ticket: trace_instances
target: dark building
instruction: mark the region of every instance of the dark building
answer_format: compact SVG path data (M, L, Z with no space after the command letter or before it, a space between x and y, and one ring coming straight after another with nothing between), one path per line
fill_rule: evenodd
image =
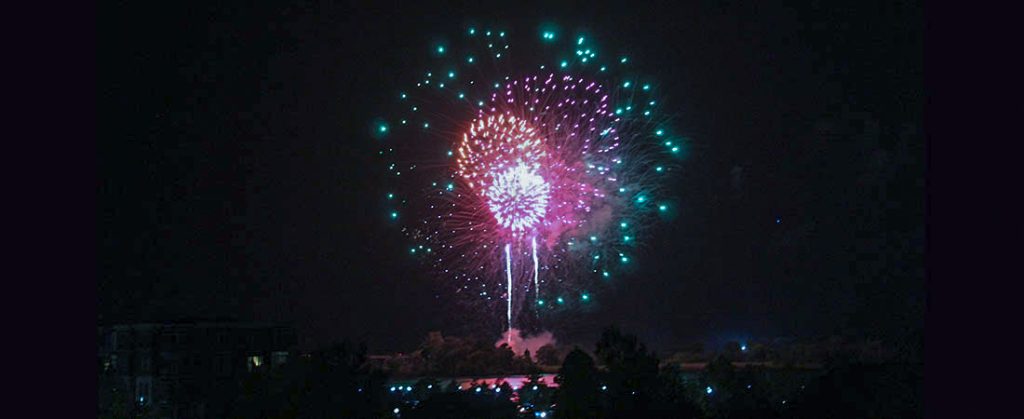
M190 320L165 323L146 323L100 326L98 330L99 390L99 414L103 416L124 412L164 418L196 418L223 417L230 405L241 380L254 370L278 368L295 355L296 337L292 328L269 324L222 321Z

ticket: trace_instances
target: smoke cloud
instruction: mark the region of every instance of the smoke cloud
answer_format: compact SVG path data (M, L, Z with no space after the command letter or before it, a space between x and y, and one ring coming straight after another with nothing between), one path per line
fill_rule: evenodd
M523 337L519 329L513 328L503 335L495 344L496 347L509 343L511 348L516 355L521 356L527 350L531 351L531 356L535 357L538 349L543 346L548 344L555 345L556 341L552 333L547 330L533 336Z

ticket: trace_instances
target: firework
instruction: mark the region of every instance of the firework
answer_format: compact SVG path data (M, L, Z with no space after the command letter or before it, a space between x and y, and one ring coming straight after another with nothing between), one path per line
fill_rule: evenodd
M442 280L478 300L504 302L507 329L527 306L536 312L565 305L574 292L580 305L592 301L588 289L611 280L615 272L628 268L646 229L661 216L672 214L672 203L662 188L666 176L677 169L684 140L671 135L650 82L643 82L624 55L604 57L583 36L559 43L555 30L543 30L533 45L519 51L511 47L511 32L469 28L459 43L430 45L431 68L397 94L396 109L390 117L378 119L373 128L391 182L386 197L389 218L413 241L409 254L425 257Z

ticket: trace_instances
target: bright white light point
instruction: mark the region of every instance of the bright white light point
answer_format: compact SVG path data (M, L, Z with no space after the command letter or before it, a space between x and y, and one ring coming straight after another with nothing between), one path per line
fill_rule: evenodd
M398 408L394 408L393 411L394 414L398 414L400 411L400 409Z
M583 45L582 44L584 40L584 39L585 38L582 37L578 38L578 40L577 44L579 45Z
M623 84L624 89L625 88L628 88L631 84L631 82L627 81Z
M538 223L546 213L549 197L550 187L543 178L532 169L525 165L520 164L505 171L495 177L493 182L485 192L491 212L502 227L510 229L516 232L520 232Z

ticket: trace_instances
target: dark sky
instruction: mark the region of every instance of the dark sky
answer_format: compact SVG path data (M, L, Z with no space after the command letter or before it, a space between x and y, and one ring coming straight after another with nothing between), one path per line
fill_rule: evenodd
M848 7L816 2L806 5L704 3L685 7L669 2L630 2L494 9L415 2L368 2L364 5L299 3L286 7L248 1L216 6L200 2L108 2L101 4L99 27L99 311L103 322L222 316L287 322L297 326L305 348L347 337L368 341L374 351L410 349L430 330L499 336L500 330L482 330L481 314L437 295L436 285L406 253L400 234L381 222L378 196L383 186L366 126L395 90L409 55L434 36L456 33L467 23L504 25L527 36L544 20L593 33L597 41L629 46L637 63L659 77L675 108L676 125L693 140L693 150L674 186L683 203L678 218L658 233L638 260L641 267L584 313L550 320L557 339L591 344L602 326L616 323L662 351L688 341L844 334L898 339L923 329L924 157L922 132L922 20L920 3L894 2Z

